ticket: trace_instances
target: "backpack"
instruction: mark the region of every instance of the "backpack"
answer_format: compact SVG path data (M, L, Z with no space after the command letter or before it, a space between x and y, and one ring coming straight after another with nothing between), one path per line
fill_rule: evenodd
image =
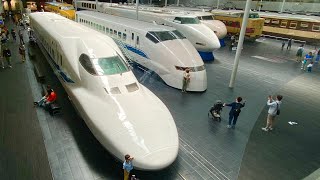
M276 115L280 115L280 109L277 107L279 106L277 102L277 106Z
M233 111L233 115L238 116L240 114L242 105L241 103L237 103L236 106L236 107Z

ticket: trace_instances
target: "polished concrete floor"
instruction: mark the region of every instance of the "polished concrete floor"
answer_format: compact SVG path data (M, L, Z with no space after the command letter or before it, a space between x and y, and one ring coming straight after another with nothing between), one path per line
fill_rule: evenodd
M147 73L137 68L132 69L140 82L146 86L160 98L167 106L175 119L179 134L180 146L178 158L172 165L161 171L149 172L133 170L140 179L243 179L300 179L306 177L319 168L320 164L318 149L319 144L317 140L319 125L318 97L319 85L319 71L316 66L313 73L308 73L301 71L298 64L293 60L298 44L294 44L292 51L280 51L281 41L262 38L253 43L245 43L234 89L228 88L235 53L229 51L227 47L215 51L216 60L212 63L206 63L208 82L208 88L206 92L200 93L182 93L178 90L166 86L157 75ZM0 176L6 179L71 179L120 179L122 175L121 162L116 161L97 141L72 106L62 86L47 64L44 56L36 47L34 51L36 56L24 64L19 63L17 51L17 44L9 41L9 46L13 48L13 68L1 70L0 80L7 86L0 88L1 95L0 120L1 133L0 150L7 155L0 158ZM32 62L40 64L46 74L46 82L51 85L58 93L58 102L63 108L61 115L53 117L41 109L34 109L31 102L41 97L41 88L34 75ZM242 111L235 130L227 129L228 108L224 109L221 123L215 122L207 117L207 111L215 100L220 99L224 102L232 102L238 95L247 100L246 106ZM281 115L278 118L275 130L267 133L260 130L265 122L267 109L265 104L267 95L281 93L284 97ZM298 125L290 126L287 121L296 121Z

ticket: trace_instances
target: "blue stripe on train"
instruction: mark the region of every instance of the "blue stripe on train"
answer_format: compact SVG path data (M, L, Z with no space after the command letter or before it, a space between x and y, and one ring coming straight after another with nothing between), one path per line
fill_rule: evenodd
M147 59L149 59L149 57L142 51L141 50L127 44L125 44L125 48L143 57Z

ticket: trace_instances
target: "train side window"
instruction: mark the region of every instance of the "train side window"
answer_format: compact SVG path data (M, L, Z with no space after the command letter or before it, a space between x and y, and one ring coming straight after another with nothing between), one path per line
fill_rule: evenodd
M119 32L118 33L118 38L121 39L121 34L123 33Z
M273 24L277 24L275 25L279 24L280 21L278 19L274 19L270 22Z
M104 33L106 29L104 25L103 27L103 31Z
M264 23L267 24L269 24L271 20L269 19L265 19Z
M94 66L91 61L89 56L85 54L81 54L79 58L80 63L87 72L93 75L97 75L97 73L95 69L94 70Z
M301 22L300 27L303 29L307 29L309 27L309 23L305 22Z
M313 24L312 29L312 31L316 31L319 32L320 30L320 24Z
M109 29L111 30L109 31L111 36L113 33L113 29Z
M109 28L106 28L106 33L109 33Z
M93 9L96 9L96 5L93 5Z
M116 37L117 34L117 30L113 30L115 31L113 32Z
M89 8L91 8L91 4L87 4L89 5Z
M286 28L288 23L287 21L281 21L280 27Z
M134 40L134 33L132 33L132 40Z
M290 22L290 24L289 28L294 29L296 29L297 25L297 22Z
M139 45L140 42L139 37L140 36L137 36L137 40L136 44Z
M127 38L127 36L124 32L122 37L125 42Z

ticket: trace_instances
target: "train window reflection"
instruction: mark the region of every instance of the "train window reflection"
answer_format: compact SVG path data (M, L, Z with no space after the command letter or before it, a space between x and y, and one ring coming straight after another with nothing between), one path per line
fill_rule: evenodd
M172 33L179 39L186 39L186 37L181 33L177 30L172 31Z
M274 20L273 19L271 23L274 24L279 24L279 20L275 19Z
M189 17L177 17L173 20L180 21L182 25L183 24L199 24L200 22L201 21L197 18Z
M163 31L153 32L151 31L147 33L146 36L148 39L155 43L162 42L162 41L166 41L176 39L178 38L172 33L168 31Z
M309 23L303 22L301 22L300 27L304 28L308 28L309 27Z
M114 56L112 57L100 58L94 59L92 60L95 68L99 76L100 75L107 75L120 74L129 71L129 69L127 65L125 64L123 59L119 56Z
M201 16L203 17L200 16L202 20L214 20L213 16L209 15L210 16ZM199 16L198 18L200 19Z

